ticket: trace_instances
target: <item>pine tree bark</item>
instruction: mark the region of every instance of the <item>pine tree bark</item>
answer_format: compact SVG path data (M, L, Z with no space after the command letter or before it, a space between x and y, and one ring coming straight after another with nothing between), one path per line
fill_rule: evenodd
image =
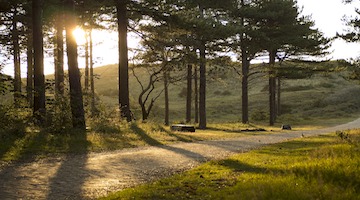
M19 107L20 100L21 96L21 75L20 56L19 36L19 31L17 26L18 22L17 17L17 10L15 9L13 14L12 29L12 34L13 52L14 72L14 103L15 107Z
M32 4L33 12L33 39L34 61L34 106L33 110L36 121L39 125L43 125L45 121L45 115L46 111L45 104L45 89L44 66L43 44L42 21L42 7L41 0L33 0Z
M169 124L169 95L168 91L169 79L169 73L167 69L165 69L163 73L164 79L164 94L165 106L165 110L164 123L167 127Z
M200 45L199 49L200 53L200 78L199 97L199 128L202 129L206 129L207 125L206 114L206 49L205 42L201 35L200 40ZM203 14L204 10L200 4L199 6L200 14L200 18L202 19L204 18Z
M73 16L74 10L74 0L66 0L65 5L69 12L67 14L67 22L65 27L66 31L66 42L68 62L68 67L70 91L70 103L72 114L72 123L74 128L78 128L84 130L85 130L85 117L83 103L82 89L81 87L80 72L78 67L78 63L77 59L78 55L77 48L77 44L75 38L72 34L76 27L76 19L74 15Z
M245 123L249 123L249 109L248 90L248 80L250 63L248 59L248 54L246 50L245 43L244 45L246 38L246 34L244 33L243 32L240 39L241 41L241 48L242 68L242 123L247 124ZM244 27L245 22L245 18L241 18L241 26ZM244 4L244 0L241 0L241 5L243 8Z
M198 70L197 66L194 66L194 121L195 123L199 123L199 105L198 98L199 100L198 95Z
M274 50L272 50L268 53L270 54L269 57L269 108L270 112L269 119L269 125L272 126L274 125L276 118L276 80L274 68L275 64L276 51Z
M64 26L64 19L63 8L60 8L59 13L56 20L56 35L55 62L55 90L57 95L62 96L64 95L64 38L63 34Z
M191 121L191 110L192 94L192 65L189 64L187 67L187 93L186 110L186 123L190 123Z
M85 45L85 72L84 76L85 92L87 93L89 89L89 43L88 30L86 30L85 37L86 40Z
M248 82L249 66L249 62L248 62L246 52L242 53L242 123L247 124L245 123L249 123L249 109L248 92Z
M128 23L127 12L127 8L128 0L117 0L116 4L117 12L118 25L119 59L119 104L121 115L121 117L127 119L127 121L131 121L130 105L129 100L129 86L128 63L128 57L127 34L127 27Z
M90 79L91 97L91 110L92 116L96 116L98 114L97 112L95 98L95 91L94 78L93 61L93 45L92 30L90 30L89 33L89 57L90 69L89 73Z
M34 90L33 81L33 65L34 67L33 60L33 44L32 37L33 37L31 33L28 33L27 46L27 80L26 87L27 101L31 109L32 107L33 109L33 88ZM32 31L30 28L28 31Z
M205 44L202 42L200 49L200 78L199 97L199 128L202 129L206 129L207 125L206 114L206 71Z
M283 113L280 112L282 112L281 105L281 78L279 77L277 77L277 107L276 105L277 109L277 116L279 116Z

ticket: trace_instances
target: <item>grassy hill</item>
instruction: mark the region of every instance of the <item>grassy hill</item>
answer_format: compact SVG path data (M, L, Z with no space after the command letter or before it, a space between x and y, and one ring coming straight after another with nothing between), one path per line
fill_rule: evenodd
M282 80L282 108L283 114L278 120L279 123L310 123L315 120L322 120L325 122L335 118L349 118L356 117L360 112L360 85L346 80L338 73L331 74L317 74L308 79ZM231 122L241 121L241 84L240 77L231 68L227 68L217 75L210 74L207 81L207 118L210 123ZM100 76L95 82L96 91L104 105L110 108L116 108L118 90L117 65L109 65L103 67L95 68L95 74ZM252 121L256 120L262 122L267 122L268 106L268 102L267 79L266 75L261 75L250 82L249 87L250 116ZM186 85L186 81L180 81L174 85L170 85L170 119L173 123L185 120L185 113L186 97L182 95ZM140 112L137 100L140 90L140 86L130 71L130 90L131 106L136 116L140 119ZM163 93L157 101L150 118L155 121L162 122L164 110L164 100ZM145 69L135 71L143 83L147 83L149 75ZM153 94L157 94L163 87L163 83L159 81Z

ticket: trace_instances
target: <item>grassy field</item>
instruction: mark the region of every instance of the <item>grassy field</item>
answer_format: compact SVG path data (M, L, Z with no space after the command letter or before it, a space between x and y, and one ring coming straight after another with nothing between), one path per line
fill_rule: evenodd
M212 161L184 173L152 183L143 185L118 192L100 199L173 199L259 199L360 199L360 129L312 138L305 138L269 146L246 153L235 155L224 160Z
M157 145L178 142L189 142L216 139L254 134L254 132L242 132L241 130L255 128L263 128L269 131L279 131L280 124L291 124L295 130L313 129L345 123L359 117L360 109L360 86L343 78L342 74L337 73L329 74L319 74L307 79L289 80L283 79L282 84L282 107L283 113L278 119L275 127L267 127L268 100L267 83L266 75L262 75L250 81L249 90L251 124L247 125L241 124L241 89L239 76L230 69L226 69L216 76L210 72L207 83L207 107L208 131L198 131L194 134L178 133L171 132L168 127L162 126L164 106L164 101L162 95L157 101L149 121L144 123L140 121L129 124L118 120L119 114L116 110L117 106L117 68L115 64L94 69L99 78L95 81L96 92L100 98L100 109L102 113L100 117L87 120L88 131L84 133L62 127L61 123L57 124L59 119L52 120L55 124L51 124L45 129L37 129L32 126L30 121L31 109L9 109L5 106L11 97L0 99L0 113L7 113L4 117L0 118L1 127L0 132L0 160L5 161L19 160L23 158L45 156L49 154L82 153L106 151L149 145ZM185 98L183 94L185 81L170 86L170 117L171 123L183 122L185 114ZM131 106L136 116L140 119L140 111L136 100L141 88L134 77L130 74L130 86ZM142 81L146 81L148 77L147 71L143 70L135 71ZM162 91L162 84L158 83L154 93ZM58 108L59 116L70 115ZM267 134L268 132L260 132L256 134Z
M92 122L89 126L87 132L82 132L78 130L65 130L59 134L48 129L37 129L26 127L16 127L17 129L11 131L11 134L0 131L1 142L0 143L0 160L5 162L38 158L56 155L71 154L86 154L90 152L97 152L118 150L120 149L147 146L155 146L180 142L190 142L239 137L260 134L268 134L275 133L270 131L252 132L246 132L245 129L258 129L263 127L252 125L245 125L240 123L218 124L210 124L208 130L197 130L196 133L180 132L172 132L169 128L154 122L140 123L142 122L134 122L130 123L103 118Z
M360 112L360 85L349 81L344 78L343 73L338 73L326 74L325 73L315 75L308 79L282 79L282 87L281 104L283 115L277 119L278 124L285 123L289 123L299 125L304 125L310 123L313 125L321 123L334 118L356 118ZM217 76L209 75L207 82L207 118L209 123L237 122L241 121L241 81L239 76L230 68L226 68ZM267 123L268 107L268 103L267 78L265 73L253 79L249 82L249 112L252 123ZM111 108L116 107L118 90L117 87L117 65L110 65L95 69L95 73L99 75L99 79L95 82L97 93L104 104ZM170 85L169 93L170 101L170 121L175 122L182 122L185 118L185 108L186 100L183 92L187 83L183 81ZM140 119L140 111L137 99L140 92L140 87L133 76L130 74L130 86L131 106L138 119ZM163 122L164 114L164 99L162 94L155 104L153 111L150 116L151 120L157 122ZM144 83L147 83L148 75L145 70L137 70L136 73ZM156 86L154 93L156 94L164 88L160 81Z

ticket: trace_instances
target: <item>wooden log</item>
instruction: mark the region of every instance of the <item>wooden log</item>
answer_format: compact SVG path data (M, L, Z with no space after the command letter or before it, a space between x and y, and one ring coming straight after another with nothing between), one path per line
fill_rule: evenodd
M190 132L195 132L195 127L193 125L177 124L173 124L175 125L171 125L171 127L170 127L172 131Z

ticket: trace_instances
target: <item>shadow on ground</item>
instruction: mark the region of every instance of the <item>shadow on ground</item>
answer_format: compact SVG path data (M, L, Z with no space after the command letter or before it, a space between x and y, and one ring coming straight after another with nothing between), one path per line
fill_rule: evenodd
M91 172L86 169L87 160L89 155L85 154L74 156L74 152L80 151L81 152L87 152L88 145L80 145L78 143L79 141L86 142L86 131L82 130L73 131L76 135L77 133L76 137L72 137L68 142L69 149L69 153L66 154L62 162L55 175L50 179L49 184L49 190L46 199L79 199L83 198L83 189L85 181ZM83 149L79 149L79 145L81 148Z

